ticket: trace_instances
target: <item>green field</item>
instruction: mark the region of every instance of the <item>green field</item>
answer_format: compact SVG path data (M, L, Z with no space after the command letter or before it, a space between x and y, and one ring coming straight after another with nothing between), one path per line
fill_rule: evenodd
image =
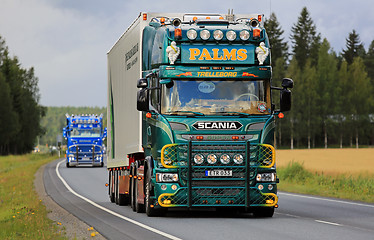
M29 155L0 157L0 239L67 239L59 231L56 225L47 216L47 211L43 203L38 197L34 189L34 175L39 168L46 163L50 162L56 158L49 155L33 154L27 154Z
M333 149L277 150L277 158L278 174L280 181L278 188L281 191L293 192L346 199L365 202L374 203L374 149Z

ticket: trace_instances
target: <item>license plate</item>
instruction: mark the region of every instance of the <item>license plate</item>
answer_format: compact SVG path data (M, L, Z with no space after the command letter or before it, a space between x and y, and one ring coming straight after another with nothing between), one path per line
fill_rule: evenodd
M205 176L212 177L223 177L232 176L232 170L206 170L205 172Z
M87 161L91 159L88 157L83 157L82 159L83 161Z

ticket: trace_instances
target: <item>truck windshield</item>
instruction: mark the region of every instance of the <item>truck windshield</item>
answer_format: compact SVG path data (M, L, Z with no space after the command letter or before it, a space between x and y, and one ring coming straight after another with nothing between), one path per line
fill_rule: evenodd
M86 129L73 128L70 134L71 137L100 137L100 128Z
M162 84L162 91L161 110L162 114L173 115L187 115L190 113L195 113L195 115L231 115L252 114L270 114L270 86L269 81L259 80L252 81L239 79L233 80L208 80L202 81L201 79L189 80L173 80L172 88L169 84Z

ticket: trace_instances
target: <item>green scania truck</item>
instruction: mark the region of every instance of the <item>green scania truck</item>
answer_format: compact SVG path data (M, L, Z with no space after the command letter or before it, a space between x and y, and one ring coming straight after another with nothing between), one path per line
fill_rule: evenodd
M293 80L284 78L281 87L273 87L269 39L263 26L263 14L236 15L231 12L224 14L141 13L115 44L108 53L108 120L107 165L109 176L109 196L111 201L121 205L130 205L135 212L146 212L148 216L163 215L169 208L224 208L250 212L259 217L272 217L278 202L274 141L275 118L281 112L290 110ZM280 104L278 111L272 101L272 94L280 90Z

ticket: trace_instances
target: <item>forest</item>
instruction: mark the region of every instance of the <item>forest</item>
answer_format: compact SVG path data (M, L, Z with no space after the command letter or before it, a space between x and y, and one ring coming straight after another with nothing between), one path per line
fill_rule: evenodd
M291 29L291 47L283 36L284 31L277 20L276 16L273 12L265 22L265 26L271 46L273 77L273 86L280 86L284 77L293 78L295 87L292 91L292 111L285 113L284 119L277 119L276 144L277 148L303 148L356 147L374 145L374 39L366 51L359 35L353 28L347 37L345 49L338 53L332 49L327 39L322 37L318 31L306 7L304 7L299 15L298 20ZM275 103L279 102L279 97L275 91L273 97Z
M340 52L335 52L330 45L329 41L319 33L307 8L303 7L297 21L292 27L290 36L284 36L284 32L274 12L264 21L271 47L272 65L273 76L272 86L280 86L283 78L292 78L294 82L292 110L286 113L284 119L277 118L277 124L275 144L278 148L299 148L358 147L374 145L374 39L366 50L360 39L359 33L353 28L347 35L345 48ZM98 107L46 107L41 105L37 78L32 67L28 69L23 68L17 57L11 57L4 38L0 37L0 155L21 154L31 151L38 144L47 145L55 145L57 136L60 135L65 123L65 113L74 114L103 114L106 120L106 109ZM274 103L279 107L279 93L274 90L273 95Z

